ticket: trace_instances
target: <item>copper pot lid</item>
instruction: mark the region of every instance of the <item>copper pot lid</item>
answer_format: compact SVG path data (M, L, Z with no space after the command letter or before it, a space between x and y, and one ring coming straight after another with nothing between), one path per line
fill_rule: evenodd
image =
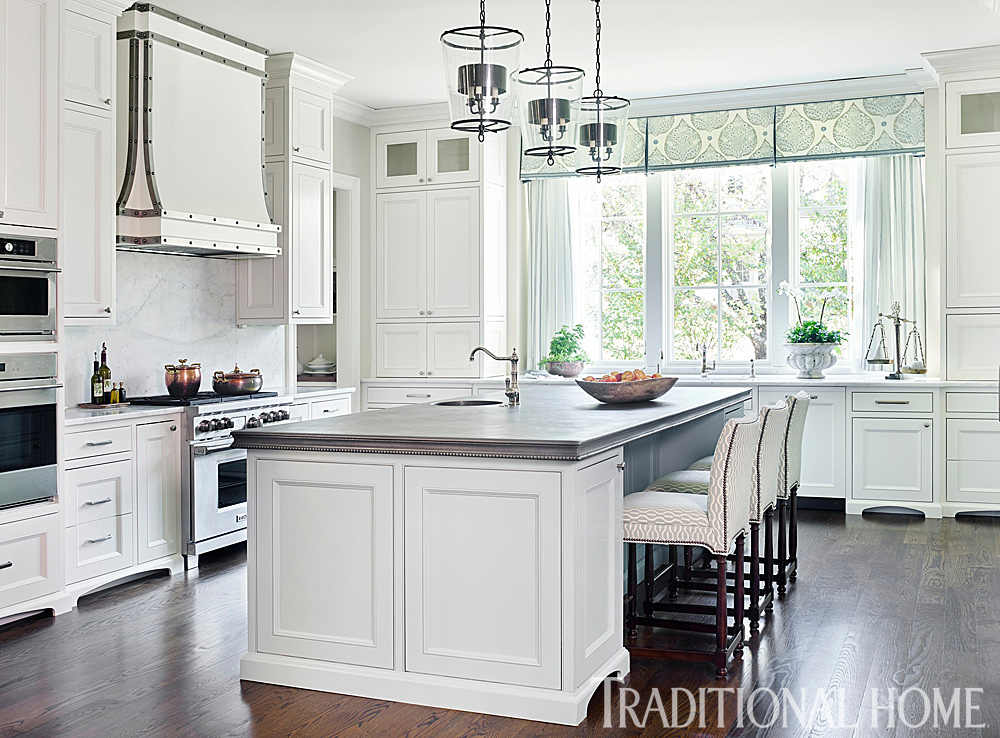
M258 377L262 374L259 369L253 369L249 372L242 372L237 364L232 372L227 373L220 371L215 372L214 376L223 376L227 379L236 379Z
M200 363L187 364L188 360L186 359L180 359L177 365L165 365L165 370L169 373L176 373L189 371L198 369L200 371L201 367Z

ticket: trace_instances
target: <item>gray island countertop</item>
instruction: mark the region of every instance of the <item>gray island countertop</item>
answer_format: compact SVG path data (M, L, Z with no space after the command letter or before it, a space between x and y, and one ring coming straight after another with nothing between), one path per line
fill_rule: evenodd
M557 387L521 387L521 406L448 407L429 403L233 432L236 448L300 451L353 452L566 460L581 459L726 408L750 398L750 389L734 387L676 387L654 402L616 405L601 404L575 386ZM504 399L502 394L490 396Z

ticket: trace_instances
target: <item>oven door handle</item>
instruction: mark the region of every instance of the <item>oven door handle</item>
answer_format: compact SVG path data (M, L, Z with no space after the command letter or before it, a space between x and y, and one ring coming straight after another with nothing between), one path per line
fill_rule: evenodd
M233 438L225 438L218 441L210 442L205 442L204 445L197 445L193 444L193 451L194 455L199 456L208 455L227 451L232 448Z

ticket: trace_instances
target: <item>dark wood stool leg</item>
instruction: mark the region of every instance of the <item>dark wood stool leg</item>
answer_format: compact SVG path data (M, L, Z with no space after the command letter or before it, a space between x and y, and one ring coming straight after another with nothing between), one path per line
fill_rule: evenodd
M628 542L627 547L628 570L627 579L627 595L628 599L626 623L626 629L627 637L634 639L637 635L637 544Z
M693 548L690 546L684 546L684 572L682 578L689 581L691 577L691 570L693 567Z
M727 639L728 631L727 584L726 570L727 564L727 555L716 555L717 578L716 629L717 644L714 661L717 668L717 677L725 677L728 672Z
M773 599L769 596L773 594L774 578L774 546L773 523L774 511L773 507L767 510L764 515L765 524L764 563L764 589L763 596L769 600L766 609L769 610L773 609Z
M735 564L736 571L734 600L734 624L735 636L738 640L734 653L743 654L743 633L745 614L745 587L744 564L745 534L741 534L736 541ZM752 577L752 581L757 580L759 585L759 560L754 562L755 570L755 577ZM756 594L753 594L753 606L757 606ZM752 552L752 558L757 559L756 555ZM757 532L755 527L754 532Z
M789 553L788 562L791 567L790 578L795 580L797 573L797 502L798 484L791 489L789 503L790 507L789 520L789 531L788 535Z
M647 543L644 548L645 553L644 572L644 593L643 612L645 616L653 616L653 608L652 603L654 595L654 545Z
M787 559L786 526L788 500L778 500L779 511L778 532L778 555L777 590L779 595L785 594L787 577L786 570Z
M751 522L750 551L750 568L749 617L751 634L756 634L759 630L759 623L761 615L760 608L760 549L759 532L760 524ZM737 576L736 580L738 589L739 582L743 580L742 545L738 538L737 547Z
M671 566L671 570L668 581L668 595L670 599L674 599L678 596L677 577L677 566L678 558L676 546L668 546L669 554L669 562Z

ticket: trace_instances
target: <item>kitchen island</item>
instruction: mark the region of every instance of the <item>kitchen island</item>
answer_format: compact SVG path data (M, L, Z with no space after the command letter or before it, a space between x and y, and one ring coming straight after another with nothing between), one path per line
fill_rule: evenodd
M625 676L630 666L622 635L622 497L712 451L727 416L741 415L751 392L742 388L676 388L655 402L604 406L575 387L523 388L520 406L426 404L236 432L234 445L248 450L249 533L248 652L241 662L241 678L268 683L573 725L583 721L590 697L607 675Z

